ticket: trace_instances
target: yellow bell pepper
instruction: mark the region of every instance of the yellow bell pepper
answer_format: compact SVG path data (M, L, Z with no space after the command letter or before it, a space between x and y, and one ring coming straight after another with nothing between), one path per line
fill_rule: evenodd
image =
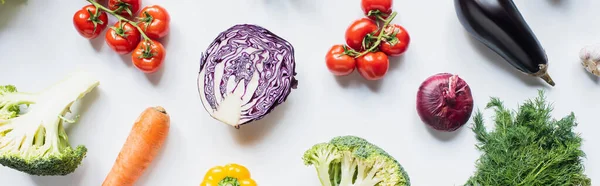
M245 167L238 164L228 164L224 166L216 166L208 170L205 176L203 181L199 186L257 186L256 182L252 179L249 170Z

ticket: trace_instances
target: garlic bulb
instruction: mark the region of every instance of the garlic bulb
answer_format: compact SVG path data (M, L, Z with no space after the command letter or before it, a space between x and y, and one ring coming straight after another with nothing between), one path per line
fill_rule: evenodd
M587 71L597 76L600 76L600 44L595 44L597 45L593 45L587 46L581 49L579 56L581 60L581 63Z

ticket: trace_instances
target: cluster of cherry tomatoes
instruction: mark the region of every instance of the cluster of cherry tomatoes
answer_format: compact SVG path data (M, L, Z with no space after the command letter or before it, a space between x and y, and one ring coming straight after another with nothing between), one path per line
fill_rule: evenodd
M351 74L356 69L362 77L368 80L378 80L384 77L388 70L389 66L389 60L388 56L399 56L405 53L408 48L410 41L410 37L407 31L400 25L390 23L396 15L392 10L392 0L362 0L362 9L366 17L353 21L351 25L347 28L345 35L346 45L334 45L328 52L326 56L326 64L330 72L338 76L343 76Z
M117 53L123 55L131 53L132 59L132 63L140 70L145 73L154 73L162 66L166 53L162 44L157 40L164 37L169 33L170 21L170 16L164 7L157 5L145 6L140 12L141 0L108 0L108 8L99 3L94 0L86 0L91 3L85 6L76 12L73 17L73 24L80 35L89 39L95 39L107 28L108 22L107 12L117 18L116 22L105 34L105 40L107 45Z

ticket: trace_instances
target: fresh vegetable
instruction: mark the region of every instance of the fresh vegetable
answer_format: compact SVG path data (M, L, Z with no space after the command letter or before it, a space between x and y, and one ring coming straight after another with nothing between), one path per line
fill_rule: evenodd
M102 186L133 186L155 158L163 146L169 132L170 124L170 117L164 108L159 106L146 108L135 121L129 135L126 140L112 168L103 182Z
M139 21L139 26L143 28L144 32L146 33L148 37L155 40L161 38L165 36L169 33L170 29L170 16L166 9L161 6L157 5L152 5L143 8L140 14Z
M365 44L365 37L374 35L377 31L379 29L376 22L367 18L362 18L360 19L354 20L346 30L346 44L351 48L358 51L363 51L367 49L367 46L362 44Z
M155 73L162 65L166 51L161 43L156 40L165 36L169 33L170 16L167 11L163 7L156 5L151 5L144 8L137 17L139 20L134 21L124 17L117 12L125 13L132 16L139 11L140 4L140 0L109 0L109 5L110 9L93 0L86 0L92 4L87 6L94 8L103 15L109 14L117 18L117 22L105 35L105 42L117 53L123 55L131 53L132 63L141 71L145 73ZM107 20L102 23L106 24Z
M330 72L337 76L345 76L351 74L356 69L366 80L378 80L383 78L387 72L389 67L389 61L388 56L399 56L403 54L407 51L410 41L410 36L404 27L396 24L390 24L398 13L392 11L392 0L362 0L362 7L363 11L367 17L355 20L346 30L345 37L346 45L334 45L328 52L325 58L326 64Z
M383 18L387 17L388 15L392 13L393 0L362 0L361 3L361 7L363 11L366 16L370 16L378 14L383 14Z
M389 61L388 57L385 53L381 52L370 52L365 55L360 57L356 59L358 72L363 77L368 80L377 80L382 79L387 72L389 67Z
M389 56L399 56L405 53L407 50L410 43L410 36L404 27L401 26L397 24L393 24L395 25L391 25L386 28L386 33L394 33L390 35L392 36L383 41L379 48L380 50Z
M378 27L376 22L370 19L366 18L362 18L352 22L350 26L346 30L345 36L346 40L346 44L351 48L358 51L362 51L366 50L368 46L364 45L366 41L365 37L374 35L378 31Z
M354 136L339 136L334 138L328 143L320 143L315 145L304 153L303 157L304 163L308 166L314 166L322 186L410 186L410 180L408 175L400 164L390 155L382 149L362 138Z
M67 113L71 112L70 107L72 103L83 97L99 85L99 82L84 72L79 71L69 75L61 81L37 93L18 92L14 85L0 86L0 164L7 167L32 175L45 176L59 176L70 174L76 170L86 155L88 149L82 145L72 148L69 141L68 136L64 128L65 123L74 123L74 120L66 118ZM28 106L27 112L20 110L23 106Z
M107 33L106 31L105 39L108 46L113 49L116 53L121 54L126 54L131 53L140 42L140 33L131 23L121 21L114 24Z
M371 52L374 52L378 50L380 45L384 42L389 40L393 40L396 33L392 32L388 32L394 30L392 29L384 29L386 28L390 25L392 20L394 19L397 14L398 13L394 12L380 25L382 25L376 32L367 34L364 37L362 42L362 44L363 42L365 47L362 47L366 50L359 53L359 52L353 50L351 53L356 53L355 58L358 58Z
M278 105L285 102L292 89L296 88L297 84L295 66L294 48L289 42L260 26L247 24L243 24L234 26L219 34L202 54L198 79L198 87L201 100L205 109L213 118L237 128L242 125L262 118L273 110Z
M326 56L326 64L330 72L331 72L335 75L339 76L343 76L348 75L354 71L356 67L356 62L354 58L347 54L346 53L347 49L342 45L334 45L329 51Z
M596 76L600 76L600 44L594 44L596 45L591 45L583 47L580 51L579 56L580 57L582 66L590 73L591 73Z
M543 90L536 99L527 101L518 107L518 111L512 111L506 108L501 100L495 97L487 104L486 108L493 108L495 112L495 131L487 131L484 123L483 114L479 111L474 116L475 123L472 129L478 141L477 148L483 152L476 164L477 172L467 181L466 186L491 185L558 185L591 186L591 180L585 175L582 160L586 154L581 150L582 138L572 130L577 125L573 112L560 120L551 119L552 104L547 103Z
M128 16L132 16L138 12L140 7L141 7L141 0L108 0L108 8L116 13L126 17Z
M165 50L161 43L153 41L146 40L139 43L137 47L134 51L132 55L132 60L134 65L140 70L145 73L153 73L157 71L162 65L165 57Z
M224 166L216 166L208 170L200 186L255 186L258 184L251 177L249 170L245 166L237 164L233 164L228 164Z
M529 75L541 78L553 87L555 83L549 75L547 71L548 67L548 61L546 53L520 13L513 1L501 0L454 0L457 14L460 22L468 32L475 38L502 57L515 68Z
M432 128L437 130L450 132L458 129L468 122L473 110L473 99L469 85L462 79L456 75L448 73L439 73L428 78L421 84L417 93L417 108L418 114L423 122Z
M108 22L108 18L106 13L101 11L97 11L96 7L92 5L86 5L81 9L74 14L73 19L73 23L76 29L80 35L84 37L89 39L93 39L100 35L100 34L107 26Z
M389 61L388 57L385 53L378 51L383 42L388 42L390 48L401 47L404 43L396 46L399 42L395 35L398 33L395 29L382 29L376 28L375 32L370 33L366 32L363 24L370 24L366 22L374 23L374 21L367 18L363 18L353 23L346 32L346 38L348 42L346 46L336 45L329 51L326 57L326 62L331 72L335 75L347 75L353 72L351 71L345 71L344 73L336 72L338 70L332 70L330 56L332 51L338 53L342 52L345 56L352 57L356 63L355 65L359 72L365 79L372 80L379 80L387 73L389 65ZM394 11L385 22L382 28L386 28L396 15ZM360 52L351 48L352 44L349 43L354 43L354 45L360 45L361 48L366 50ZM344 58L343 58L347 68L352 66L348 64L352 61L345 57ZM396 52L391 50L385 50L389 52Z

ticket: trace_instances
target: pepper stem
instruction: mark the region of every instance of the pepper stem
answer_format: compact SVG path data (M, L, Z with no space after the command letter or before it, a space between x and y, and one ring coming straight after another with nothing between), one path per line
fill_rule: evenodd
M240 186L240 184L237 178L229 177L227 177L225 178L218 183L218 186Z

